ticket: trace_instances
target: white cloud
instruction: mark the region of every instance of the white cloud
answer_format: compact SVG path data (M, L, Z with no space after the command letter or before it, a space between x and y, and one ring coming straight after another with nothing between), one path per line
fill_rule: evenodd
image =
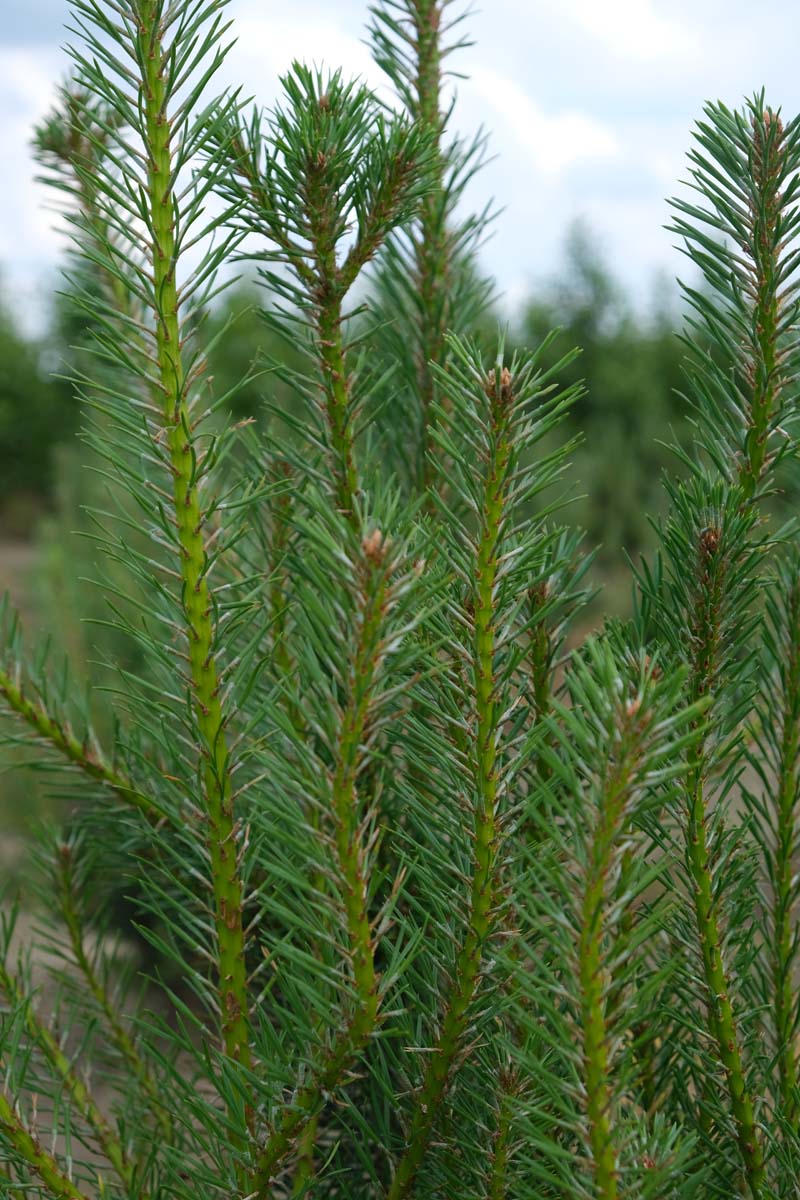
M44 115L52 104L55 84L60 75L61 57L50 49L17 47L0 49L0 108L7 114L0 126L0 161L4 163L3 219L0 223L0 259L18 259L21 255L35 263L52 261L59 240L51 228L54 222L53 214L44 211L45 190L33 180L37 170L30 148L30 141L35 123Z
M240 0L235 6L234 30L237 41L229 57L226 73L239 84L243 84L245 93L252 92L259 104L272 104L278 91L278 76L285 74L296 58L308 64L334 69L341 67L346 78L358 77L374 88L385 88L385 78L376 66L363 40L362 12L352 32L338 12L327 16L321 11L316 17L309 15L307 5L303 16L283 15L263 11L263 3ZM325 6L330 14L332 6Z
M53 86L53 70L58 57L53 52L19 47L0 48L0 76L3 92L14 99L16 108L39 115L47 109L51 101Z
M691 28L658 10L653 0L605 0L604 4L593 0L562 0L565 10L582 29L614 55L634 62L647 63L665 59L684 61L697 60L704 48L698 45L696 28Z
M755 21L744 0L595 0L479 0L466 28L477 44L451 62L473 78L460 82L456 126L466 133L483 123L490 135L490 152L499 155L473 182L464 201L469 209L480 209L494 194L504 210L486 253L487 264L515 299L530 279L557 266L564 223L583 213L608 243L616 264L629 281L646 280L653 265L675 269L676 257L661 226L667 215L663 197L674 193L684 170L690 128L705 98L719 96L734 104L763 80L789 113L800 108L795 57L791 38L775 38L774 28L793 19L789 0L761 0L763 20ZM0 274L38 287L45 268L56 264L65 240L52 232L53 215L43 210L45 190L33 183L35 168L28 146L33 122L49 108L55 84L68 68L67 57L58 50L68 0L26 0L24 22L12 10L21 6L0 0L0 160L3 164L3 186L0 190ZM231 0L232 34L238 41L224 70L226 80L270 106L278 95L278 78L296 57L364 78L373 87L384 83L364 44L367 0ZM458 0L458 10L469 8L469 0Z
M687 171L686 150L682 148L671 150L666 148L649 152L645 152L642 156L642 162L649 170L661 189L671 193L678 188Z
M510 133L539 173L548 177L557 177L575 164L616 158L621 150L614 132L606 125L581 111L566 111L554 114L546 114L515 81L487 68L478 68L464 91L476 92L485 105L493 109L497 119L488 118L487 124L502 133Z

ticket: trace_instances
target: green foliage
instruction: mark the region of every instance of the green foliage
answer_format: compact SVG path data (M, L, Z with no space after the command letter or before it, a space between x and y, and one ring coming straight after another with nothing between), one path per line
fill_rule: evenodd
M377 1200L718 1197L784 1200L795 1194L798 1159L797 879L798 611L796 526L771 524L768 499L799 449L793 432L800 298L796 282L800 121L785 123L757 95L741 114L710 104L691 159L700 205L676 202L676 230L705 282L689 289L686 386L694 423L654 525L657 551L634 569L635 613L578 644L591 556L561 519L581 386L554 333L513 354L467 336L489 292L474 259L484 219L458 220L453 205L478 158L451 138L441 63L449 52L449 0L388 0L373 7L372 44L405 110L397 113L358 83L295 63L274 113L245 115L235 93L210 98L227 31L223 0L73 0L75 80L40 135L40 150L77 231L74 277L91 336L74 365L103 496L90 506L111 661L103 728L70 675L25 652L13 616L3 634L0 691L19 743L48 778L66 819L40 837L35 872L49 958L42 966L15 936L15 909L3 909L0 969L0 1166L5 1194L74 1200L319 1197ZM272 358L243 353L243 387L208 368L235 326L208 311L230 261L257 261ZM120 879L130 900L130 926L151 945L149 974L109 934ZM251 423L253 384L260 369L268 421ZM55 982L49 1013L36 989L39 969ZM593 305L604 289L602 272L586 270Z
M535 836L522 849L523 864L515 890L523 940L538 951L537 970L519 975L520 988L513 1000L515 1043L511 1052L522 1087L516 1098L523 1140L516 1169L516 1195L673 1197L704 1194L707 1183L690 1130L673 1121L668 1109L656 1114L630 1102L643 1091L653 1047L644 1036L654 1004L676 968L676 961L648 953L648 944L668 926L670 896L662 884L668 859L654 851L650 833L677 798L677 784L690 762L698 739L703 706L684 704L685 676L664 673L659 663L639 653L620 663L607 643L588 641L568 678L566 704L557 702L549 719L550 745L540 750L548 776L529 810Z
M453 0L421 0L412 4L392 1L371 6L370 35L374 58L387 74L410 117L432 137L435 149L428 186L415 221L393 232L379 262L370 304L376 316L373 351L392 366L382 404L372 420L383 438L381 451L412 490L425 489L431 482L432 459L428 431L438 397L436 367L445 362L447 332L461 336L477 334L495 297L492 282L479 274L476 256L490 224L491 212L463 215L462 202L468 183L482 165L486 137L481 133L468 142L450 132L454 100L445 90L447 59L470 42L460 33L464 12L452 16Z
M571 418L572 428L583 437L575 456L575 472L583 495L570 510L571 517L599 546L599 562L604 577L621 574L620 547L631 557L654 548L650 518L664 511L663 472L675 468L675 459L664 444L671 429L683 446L689 437L682 362L686 353L675 335L677 319L663 290L655 293L650 317L635 316L626 296L582 224L575 224L568 234L563 261L552 284L530 301L514 324L513 337L525 344L535 344L554 328L561 330L551 352L554 356L573 346L581 347L581 355L567 370L566 380L586 382L586 389Z
M48 378L44 368L45 348L25 338L17 329L5 304L0 304L0 451L4 465L0 490L0 516L8 537L29 533L33 514L52 499L56 473L54 446L69 437L76 428L78 409L74 400L58 382Z

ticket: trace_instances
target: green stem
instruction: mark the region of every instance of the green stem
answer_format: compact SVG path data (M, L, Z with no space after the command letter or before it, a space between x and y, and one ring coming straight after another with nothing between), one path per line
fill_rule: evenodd
M182 582L182 598L189 648L191 688L204 765L203 774L217 941L219 1008L223 1046L227 1056L248 1068L251 1063L248 1023L247 978L236 826L230 782L231 771L215 656L214 606L208 584L197 463L202 460L196 445L183 362L176 274L176 244L174 219L177 203L174 187L170 121L167 112L170 65L162 38L160 19L162 5L156 0L142 0L138 55L143 68L142 82L152 246L152 268L156 309L156 337L164 426L173 480L174 507Z
M271 568L269 594L270 624L275 665L280 677L288 683L292 679L295 669L287 638L288 585L289 581L284 562L289 540L291 499L288 493L278 495L274 506L270 546ZM298 1139L298 1147L292 1182L291 1197L301 1197L306 1194L314 1175L314 1153L320 1113L315 1113ZM284 702L287 714L297 734L306 735L302 712L288 693ZM275 479L287 483L291 478L291 468L286 461L278 461L275 465ZM308 813L309 826L318 834L320 827L320 812L315 804ZM314 871L311 888L316 892L322 893L326 883L323 871ZM312 947L316 957L321 958L320 946L315 942Z
M617 1183L617 1159L612 1133L609 1109L611 1100L604 1014L602 958L599 945L589 943L585 937L586 930L592 930L592 913L589 906L598 901L588 891L584 898L583 925L579 949L580 961L579 976L581 991L581 1012L585 1070L586 1102L597 1194L603 1200L616 1200L618 1194Z
M50 1030L38 1017L18 981L8 970L4 964L0 964L0 988L5 994L10 1004L23 1010L28 1035L41 1049L52 1071L69 1095L75 1107L92 1131L98 1144L124 1186L131 1192L137 1182L134 1171L119 1137L105 1119L88 1088L75 1072L69 1059ZM136 1194L145 1200L145 1193L140 1187Z
M551 627L545 617L538 617L530 627L527 658L530 674L530 704L532 716L535 721L542 721L548 714L552 706L553 666L555 651ZM529 590L530 611L534 614L539 613L547 604L549 597L549 591L547 583L542 583Z
M88 1200L87 1196L77 1188L64 1172L54 1157L42 1149L38 1141L25 1127L15 1109L4 1092L0 1090L0 1129L14 1151L41 1180L47 1189L52 1200Z
M93 780L106 786L127 804L134 805L151 823L160 820L165 815L152 800L137 789L124 773L107 762L99 750L76 737L68 725L49 713L40 699L33 701L25 696L19 679L5 670L0 670L0 693L11 710L33 730L40 739L54 749Z
M726 1079L739 1148L749 1189L755 1200L761 1197L765 1178L764 1160L755 1118L753 1101L747 1086L727 974L722 958L722 941L710 863L704 781L709 767L707 747L701 742L698 753L698 762L688 777L686 843L687 863L693 886L695 915L708 998L710 1024ZM694 656L690 681L690 694L693 702L714 694L716 690L721 636L719 617L724 593L726 566L721 548L722 530L709 526L699 535L697 609L693 625Z
M531 723L543 723L551 711L555 681L554 664L558 648L558 638L546 616L541 616L531 625L526 662L529 677L527 691ZM541 613L550 598L548 583L541 583L530 589L528 595L531 614ZM540 753L536 756L535 771L538 780L546 783L553 771L548 764L545 755ZM528 822L527 835L535 841L541 840L545 832L541 825Z
M699 772L690 791L687 833L687 844L689 867L694 885L695 912L713 1029L717 1042L719 1057L726 1076L739 1147L749 1188L754 1200L761 1196L765 1178L764 1160L754 1113L753 1102L747 1087L741 1051L729 989L729 980L722 959L720 930L709 862L703 784Z
M778 765L776 807L777 824L772 896L772 970L774 994L773 1016L778 1064L780 1097L785 1117L793 1125L797 1124L799 1114L796 1093L799 1084L796 1039L797 1000L795 988L796 930L794 903L796 888L794 881L797 844L797 804L800 791L800 587L796 580L792 580L786 606L788 645L785 662L782 666L782 700L780 756Z
M355 499L359 491L358 474L355 463L352 403L342 330L343 313L342 308L346 288L337 259L337 241L340 231L337 194L332 188L326 154L321 151L309 160L306 170L305 192L314 264L315 329L324 389L325 409L330 439L335 500L337 507L351 522L355 523ZM322 110L328 99L322 96L318 102Z
M353 524L356 520L355 499L359 491L358 475L355 459L350 390L341 325L342 321L341 302L338 297L327 301L320 307L317 318L317 333L326 398L326 407L333 458L334 492L337 507Z
M270 569L269 574L268 603L271 638L276 665L281 675L289 679L295 668L287 645L288 581L285 559L289 543L291 498L289 490L292 478L291 465L284 460L278 458L272 466L272 481L285 489L278 492L272 505L269 550Z
M512 1150L513 1116L512 1098L515 1091L513 1079L504 1072L500 1079L501 1091L497 1113L497 1121L493 1141L487 1188L487 1200L505 1200L508 1193L508 1179Z
M752 499L768 465L768 440L772 422L779 405L781 393L786 382L781 373L781 358L778 348L778 331L781 315L778 291L780 275L780 248L778 232L784 201L780 185L782 162L784 156L782 123L767 109L764 114L764 127L754 120L752 154L752 169L756 194L750 210L752 244L750 251L755 266L755 285L752 357L745 385L751 392L750 410L743 457L739 470L739 480L747 501Z
M502 385L495 388L492 375L491 396L492 449L485 482L481 529L477 555L473 658L473 680L477 725L474 765L475 808L474 815L474 856L466 934L458 953L451 987L437 1043L428 1060L407 1133L405 1151L399 1160L388 1192L388 1200L400 1200L409 1194L428 1147L436 1119L468 1027L470 1008L479 982L483 950L492 930L497 894L497 855L499 832L496 761L499 720L495 678L496 592L499 547L505 518L507 474L511 453L507 412L513 403L510 378L504 369Z
M629 755L620 752L618 765L604 781L598 823L593 833L590 859L586 873L581 906L581 925L578 946L578 975L585 1075L586 1104L597 1200L618 1200L618 1161L611 1120L612 1074L608 1053L608 1022L616 998L613 993L608 997L603 948L605 935L606 890L625 810L632 766Z
M431 467L428 432L438 391L434 366L443 363L445 356L446 334L450 324L449 287L449 242L446 221L445 181L446 157L442 148L444 121L441 109L442 59L441 48L441 22L444 5L441 0L418 0L413 6L414 48L416 63L416 102L412 115L432 136L435 146L430 189L423 197L420 214L419 236L415 241L416 274L420 308L419 345L417 355L417 388L422 410L419 449L419 486L424 491L431 483Z
M635 1023L631 1028L631 1056L636 1068L641 1095L641 1106L646 1116L651 1117L655 1110L657 1094L656 1071L656 1052L647 1022L643 1020ZM628 984L624 986L612 985L606 1001L607 1020L612 1020L622 1004ZM620 929L622 937L628 939L634 933L638 914L635 907L629 903L620 918ZM622 869L620 875L621 886L625 886L639 849L630 848L622 855Z
M114 1043L129 1068L132 1078L136 1080L151 1103L160 1137L169 1142L173 1132L172 1121L163 1101L157 1084L135 1043L122 1023L104 985L98 977L85 949L83 924L76 900L71 848L64 844L60 849L58 868L61 887L61 911L68 933L75 963L83 976L90 994L105 1018Z
M388 567L380 534L376 532L363 541L364 575L358 640L351 668L349 694L339 731L331 795L331 813L335 828L334 836L355 998L345 1030L333 1041L319 1070L298 1090L260 1153L253 1191L262 1200L270 1195L275 1172L308 1131L327 1093L339 1086L350 1064L366 1044L377 1024L379 1005L378 978L369 914L369 889L362 838L362 817L357 782L363 759L363 743L382 649L381 636L388 599ZM301 1142L301 1153L309 1147Z
M277 459L272 466L272 479L281 489L275 497L272 509L270 535L268 544L269 568L267 603L269 616L270 640L275 671L285 688L282 694L283 707L296 733L303 739L307 736L307 723L295 698L292 683L296 674L296 664L291 651L290 630L288 618L291 593L291 582L286 560L290 542L293 494L289 490L293 478L290 464L285 460ZM313 806L307 818L315 829L319 826L319 813ZM317 876L316 885L322 886L322 878Z
M298 1198L307 1195L310 1184L314 1176L314 1153L319 1121L319 1113L316 1113L309 1121L299 1140L297 1159L292 1182L291 1197Z

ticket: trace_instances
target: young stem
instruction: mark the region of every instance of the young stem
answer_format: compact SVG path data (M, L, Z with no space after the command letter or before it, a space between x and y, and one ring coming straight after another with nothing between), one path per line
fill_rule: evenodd
M279 460L274 463L272 474L275 483L285 485L287 490L275 496L272 507L269 552L270 565L268 595L271 640L275 664L281 677L288 680L292 674L294 666L287 642L288 586L289 581L285 561L290 532L290 514L292 499L288 489L292 479L291 466L284 460ZM294 712L294 705L287 703L287 712L295 725L300 715Z
M641 1091L641 1105L647 1117L651 1117L655 1110L657 1096L656 1057L652 1036L646 1020L640 1020L632 1026L631 1053L638 1072L638 1080ZM630 937L634 931L637 914L633 906L629 905L621 917L621 932L624 938ZM623 880L627 878L635 860L636 849L631 848L624 852L621 876ZM623 989L613 988L608 998L607 1011L612 1016L623 998Z
M123 1025L104 985L98 977L85 949L83 923L76 899L72 855L69 845L61 845L58 865L61 888L61 911L68 933L75 963L83 976L90 994L105 1018L114 1044L126 1063L132 1078L137 1081L150 1102L160 1136L169 1142L173 1132L171 1118L162 1101L157 1084L133 1040Z
M788 643L785 661L782 665L780 753L776 784L776 830L772 901L773 936L771 949L774 996L773 1016L779 1076L779 1092L784 1115L791 1125L796 1126L799 1117L796 1091L799 1083L796 1038L797 1006L794 971L797 954L797 933L794 909L795 885L795 857L798 843L797 804L800 793L800 583L793 578L786 601Z
M302 1197L308 1194L308 1189L314 1176L314 1154L320 1114L316 1113L308 1122L305 1129L299 1139L297 1158L292 1180L291 1197Z
M294 1094L292 1103L269 1137L259 1159L253 1190L261 1200L270 1195L275 1172L301 1139L301 1154L311 1166L309 1140L311 1129L325 1095L337 1088L354 1057L363 1049L377 1024L379 1007L378 978L369 913L369 882L364 862L363 817L356 783L363 760L363 743L382 650L381 632L389 597L389 567L380 533L376 531L362 543L364 557L358 640L351 666L349 695L340 726L332 781L331 811L355 999L345 1030L334 1040L318 1072Z
M539 616L530 627L526 665L528 674L527 691L531 724L543 723L551 710L554 697L555 675L554 665L558 650L558 637L546 616ZM541 583L528 590L530 615L540 614L550 600L550 590L547 583ZM544 755L538 754L534 770L540 780L546 781L552 773ZM546 831L539 825L529 822L526 835L535 841L540 840Z
M760 1197L765 1180L764 1160L754 1113L753 1102L747 1087L727 975L721 955L721 937L709 861L703 783L698 771L690 791L687 843L689 866L695 889L695 912L709 1002L712 1027L717 1041L719 1056L726 1076L739 1147L750 1192L754 1198Z
M23 1010L28 1035L41 1049L51 1070L63 1086L75 1107L92 1131L97 1143L126 1189L132 1190L137 1183L134 1170L119 1137L106 1120L86 1085L74 1071L69 1059L48 1027L39 1019L18 980L8 970L4 964L0 964L0 989L6 996L10 1004ZM139 1188L137 1194L145 1200L145 1192Z
M781 377L778 344L778 330L781 314L778 290L780 275L780 248L778 235L783 200L780 188L780 175L784 154L782 122L768 109L763 116L763 123L753 120L752 167L756 196L750 207L752 254L754 262L754 308L752 360L745 383L750 391L750 410L743 457L739 470L739 480L747 501L752 499L768 465L767 445L771 424L777 410L784 381Z
M581 991L581 1016L585 1072L586 1104L597 1196L599 1200L617 1200L617 1158L612 1133L609 1109L611 1098L606 1040L603 968L597 928L602 918L602 905L595 888L588 888L584 896L581 936L579 946L579 979Z
M693 886L695 914L707 992L711 1031L716 1040L719 1058L725 1072L739 1148L749 1189L755 1200L761 1196L765 1177L763 1154L755 1118L753 1101L747 1086L727 974L722 957L719 915L711 869L707 827L708 815L705 800L705 779L708 767L707 750L701 742L697 763L688 777L686 843L687 863ZM698 600L693 632L694 655L690 685L692 702L714 693L720 642L719 613L724 592L725 566L720 549L721 531L710 526L700 534L698 558Z
M150 822L157 822L165 815L150 798L140 792L122 772L108 763L97 749L79 740L68 726L47 711L41 700L32 701L25 696L19 680L5 670L0 670L0 693L10 709L34 731L37 736L93 780L104 785L126 803L136 807Z
M13 1149L28 1166L42 1181L52 1200L88 1200L87 1196L76 1187L52 1155L43 1150L37 1139L28 1131L4 1091L0 1090L0 1128Z
M248 1027L247 979L242 911L242 884L239 872L236 827L230 781L231 772L215 657L214 607L207 580L202 511L195 465L199 458L190 410L182 354L176 276L176 248L174 214L178 205L174 189L170 122L167 111L170 64L163 44L159 0L142 0L138 58L143 67L142 83L152 247L152 269L156 302L156 341L162 396L163 421L173 478L173 498L179 548L183 607L189 644L190 674L196 721L202 743L203 775L217 938L219 1008L223 1046L228 1057L248 1067L251 1062Z
M317 336L326 397L326 408L332 447L335 502L340 512L354 523L356 518L355 499L359 492L358 474L355 460L350 391L342 330L341 300L335 295L321 304L317 314Z
M276 496L274 504L270 547L271 569L269 592L270 622L274 660L279 676L288 683L296 669L287 643L288 579L284 560L289 541L291 496L287 493ZM299 1138L291 1189L291 1197L305 1196L314 1174L314 1154L319 1118L318 1112L312 1116ZM285 705L287 716L297 732L305 737L303 715L291 696L287 695ZM292 478L290 465L284 461L277 461L274 472L276 479L288 483ZM313 806L308 814L309 825L317 833L320 827L320 815L317 807ZM322 871L314 871L312 886L314 891L321 892L326 883ZM316 956L320 958L320 947L314 943L313 949Z
M445 354L445 337L449 326L448 233L445 220L445 179L446 159L441 146L444 124L441 108L441 21L444 5L441 0L417 0L412 6L416 68L414 118L429 131L435 146L430 189L423 198L420 215L419 235L414 243L420 310L420 341L417 357L417 387L422 409L419 460L419 485L423 491L429 486L431 470L428 433L437 387L433 364L442 364Z
M469 1023L469 1010L479 982L483 950L491 933L497 897L497 855L499 831L496 762L499 721L495 674L496 592L499 547L505 519L507 475L511 452L509 410L513 404L510 373L504 368L502 381L496 388L493 374L486 390L490 392L491 450L485 482L481 528L477 554L473 657L473 681L477 728L473 763L475 796L474 825L474 856L466 934L458 953L451 987L437 1043L429 1056L407 1133L406 1150L398 1161L386 1200L400 1200L409 1195L431 1139L432 1131Z
M506 1200L508 1192L508 1182L509 1168L512 1154L513 1112L512 1101L516 1091L514 1078L510 1073L502 1072L500 1079L500 1094L497 1112L497 1121L494 1133L486 1193L488 1200Z
M530 626L527 660L530 675L529 692L532 716L535 721L542 721L547 715L552 705L553 673L553 662L555 655L555 647L551 629L546 617L539 617ZM537 614L545 607L550 597L547 584L542 582L529 590L530 613Z
M315 328L325 397L325 407L331 446L335 501L338 508L349 521L356 522L355 500L359 489L355 460L352 404L342 329L344 291L336 251L339 228L337 208L338 198L331 190L325 153L321 152L307 166L306 195L314 263ZM321 107L328 102L323 96L318 102Z
M615 997L606 995L607 980L603 950L605 935L604 920L608 898L606 889L625 814L635 762L629 736L634 732L639 710L631 708L626 713L620 736L621 747L616 765L611 765L602 784L598 821L592 837L590 857L584 880L578 948L578 975L585 1075L586 1107L597 1200L618 1200L618 1164L611 1119L612 1073L608 1055L609 1034L608 1023Z

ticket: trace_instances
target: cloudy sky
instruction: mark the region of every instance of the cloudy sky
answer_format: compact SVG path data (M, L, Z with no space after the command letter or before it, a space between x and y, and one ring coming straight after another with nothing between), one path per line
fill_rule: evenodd
M492 196L504 208L485 256L510 303L557 267L566 225L579 216L589 222L617 273L643 299L656 272L680 272L681 260L663 226L668 217L665 200L681 177L691 127L707 98L734 104L764 85L771 102L792 115L800 106L800 17L794 0L579 0L478 0L467 26L476 43L452 63L469 78L458 82L457 123L466 132L483 125L490 131L493 160L473 186L471 200L479 208ZM28 149L30 126L49 108L53 86L67 71L64 24L68 19L68 0L0 0L0 272L19 300L20 319L33 325L42 309L36 298L51 287L62 243L43 201ZM238 42L227 63L227 76L268 106L275 98L278 78L294 57L344 68L377 84L381 81L362 41L369 2L360 0L230 0Z

